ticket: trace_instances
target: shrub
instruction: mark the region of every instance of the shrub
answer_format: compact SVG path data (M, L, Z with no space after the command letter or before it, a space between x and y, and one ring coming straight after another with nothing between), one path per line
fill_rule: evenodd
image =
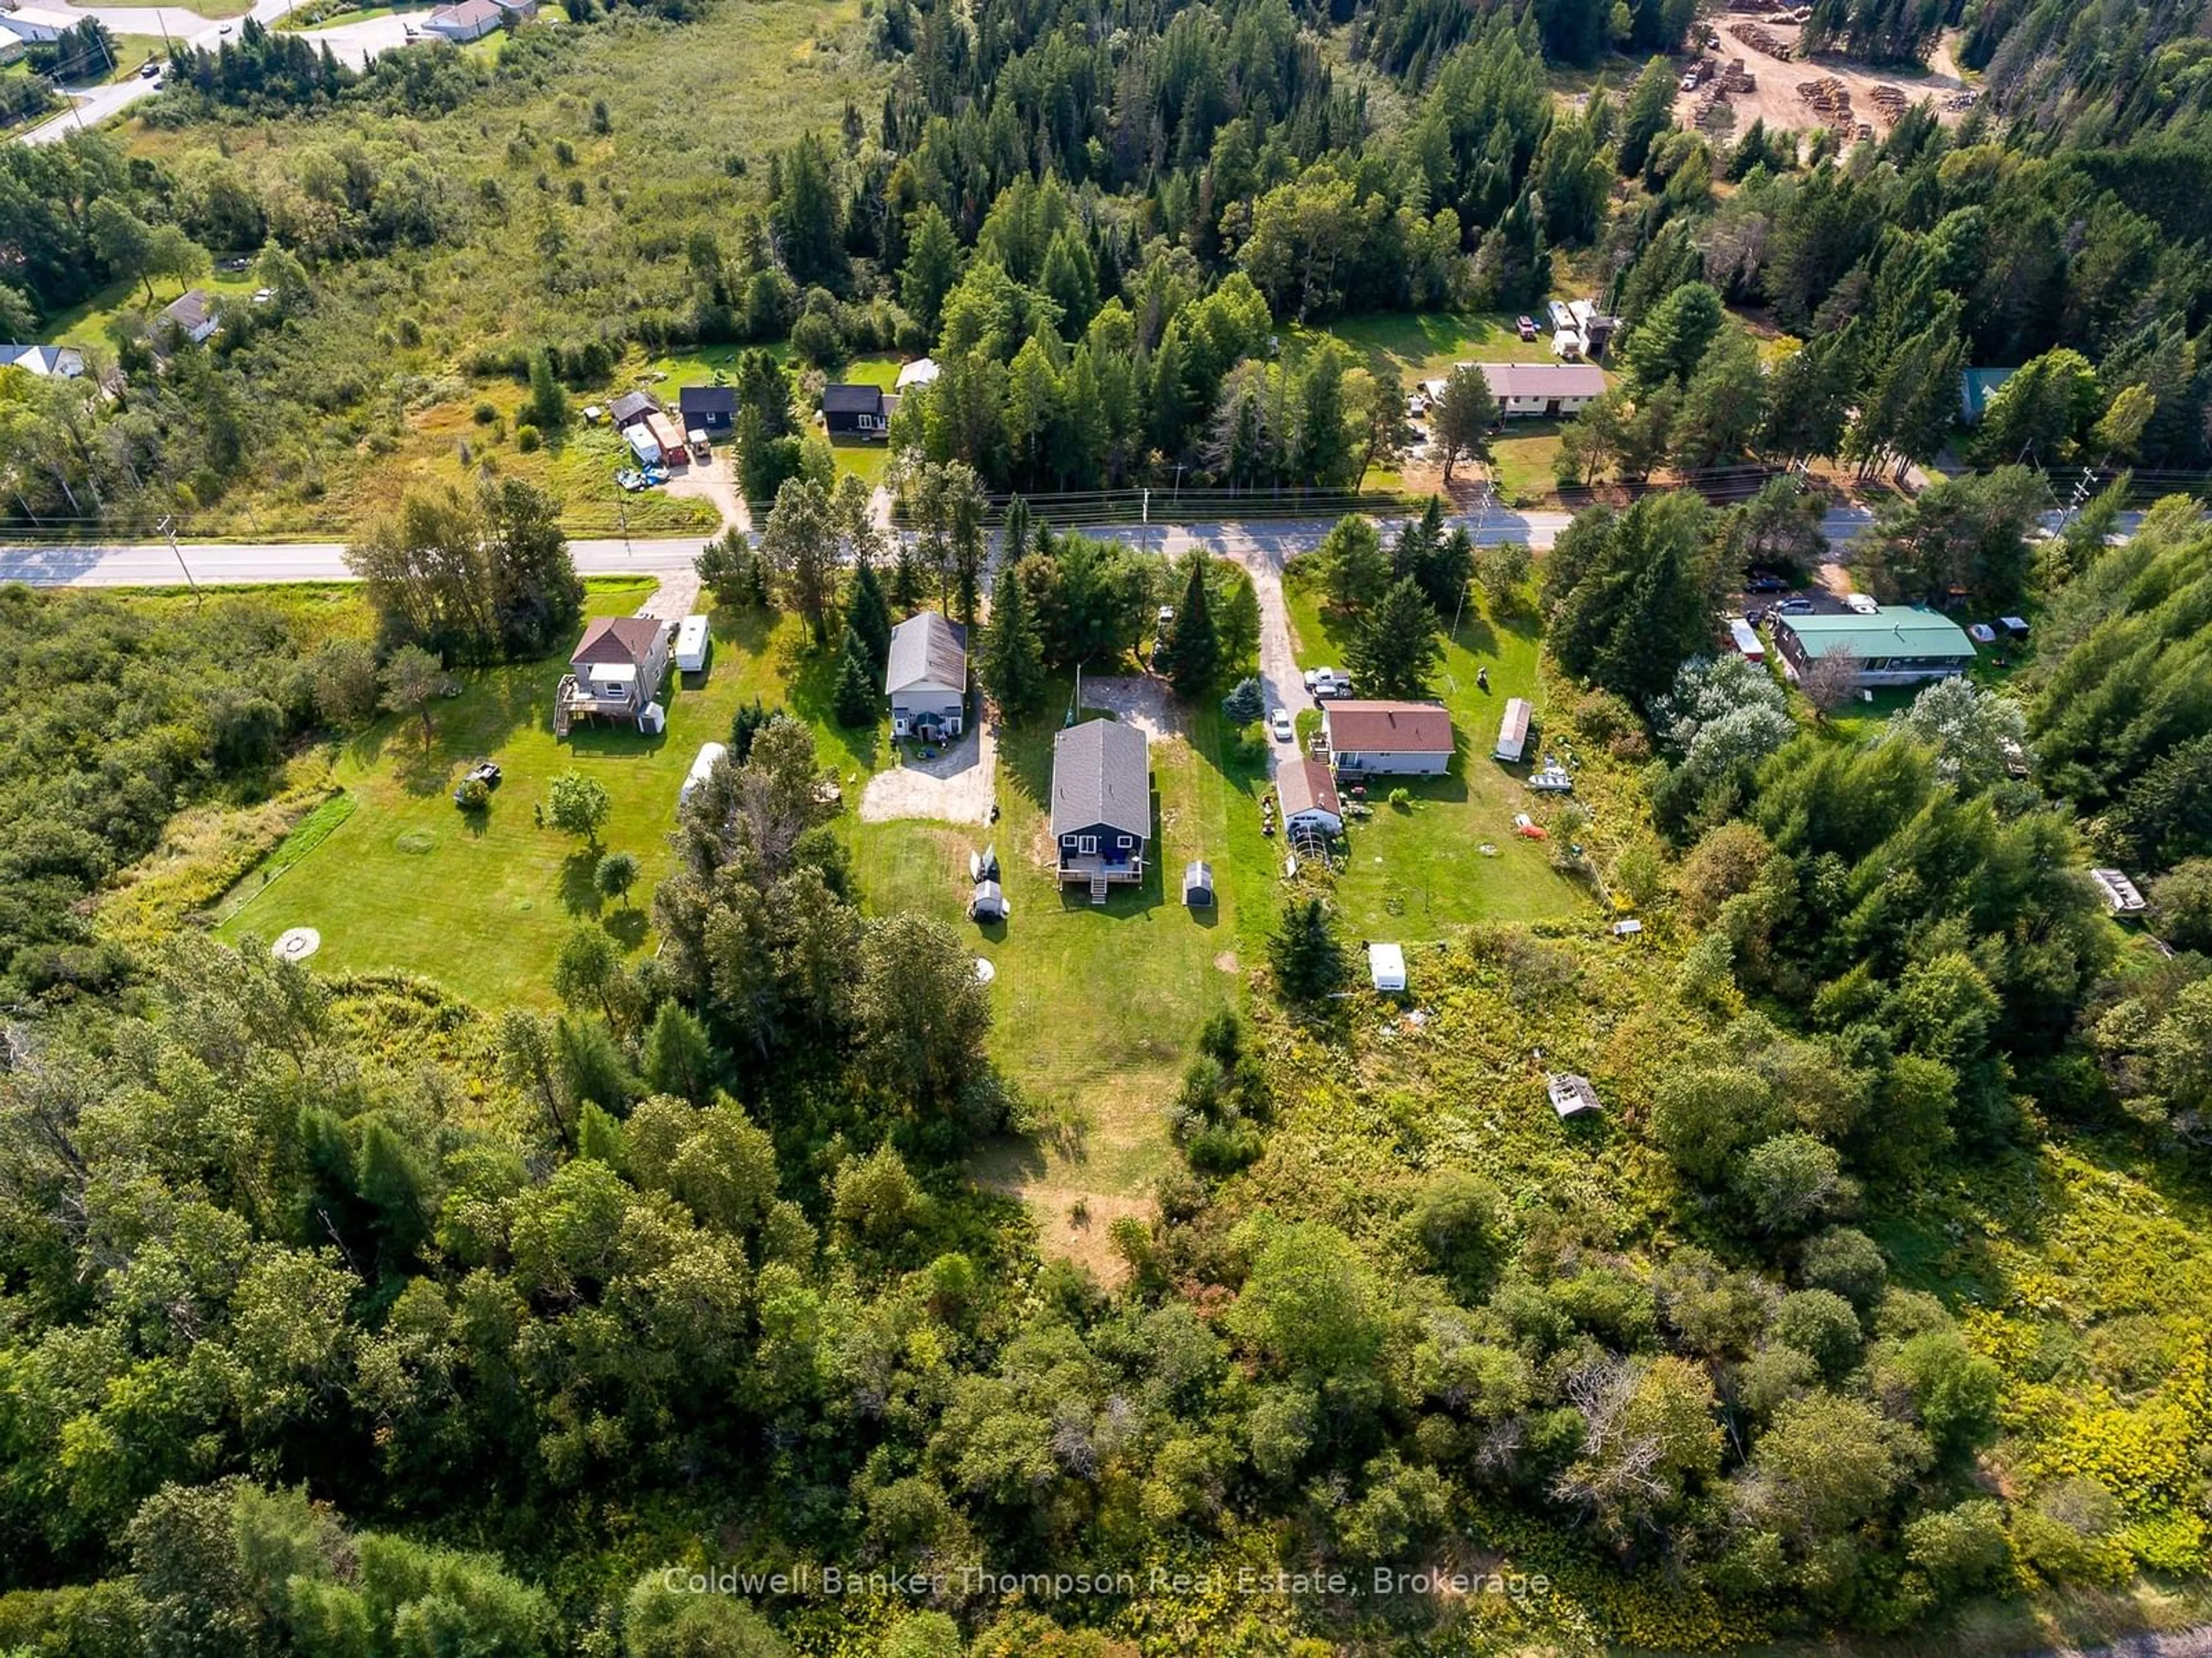
M541 434L538 428L532 424L524 423L516 429L515 436L518 447L522 452L533 452L540 446Z
M456 805L464 811L471 813L485 810L490 802L489 786L482 779L470 778L464 780L455 793Z
M488 400L479 400L475 405L471 415L475 423L481 426L489 426L497 419L498 412L495 405Z
M1392 789L1388 798L1388 803L1395 811L1409 811L1413 804L1410 791L1403 786Z

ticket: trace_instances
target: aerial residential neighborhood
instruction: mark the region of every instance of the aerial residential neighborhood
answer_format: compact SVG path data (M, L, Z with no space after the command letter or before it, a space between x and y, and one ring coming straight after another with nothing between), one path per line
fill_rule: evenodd
M0 0L0 1658L2203 1658L2212 1624L2212 19L2196 3L1183 3L1162 9L937 0Z

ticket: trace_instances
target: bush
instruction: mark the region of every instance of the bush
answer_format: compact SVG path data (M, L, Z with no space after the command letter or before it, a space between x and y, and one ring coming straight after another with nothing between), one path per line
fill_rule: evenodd
M515 436L518 447L522 452L533 452L540 446L541 434L538 428L532 424L524 423L516 429Z
M463 811L472 813L488 809L490 799L489 786L482 779L470 778L464 780L455 793L456 805Z
M498 418L498 411L494 404L487 400L480 400L476 404L472 411L472 418L475 423L480 426L489 426Z
M1395 810L1401 811L1410 811L1413 801L1410 791L1402 786L1391 790L1387 803Z

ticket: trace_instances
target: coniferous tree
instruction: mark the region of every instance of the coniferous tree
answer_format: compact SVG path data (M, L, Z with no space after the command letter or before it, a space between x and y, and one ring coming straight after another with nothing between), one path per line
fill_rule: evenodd
M1319 897L1293 898L1287 902L1268 941L1269 960L1280 995L1288 1002L1309 1004L1321 1000L1342 984L1346 972L1344 955L1333 928L1328 908Z
M1218 632L1212 616L1206 580L1206 555L1194 551L1187 562L1187 575L1182 598L1155 660L1155 667L1166 675L1178 695L1194 698L1209 689L1218 670L1220 649Z
M865 647L870 662L879 675L887 665L892 630L890 610L881 584L871 565L864 562L858 566L847 609L847 624Z
M1352 671L1364 695L1382 699L1422 698L1431 694L1431 677L1443 653L1437 613L1416 581L1409 577L1397 581L1383 596L1347 653Z
M852 626L848 625L841 642L837 673L832 696L833 709L841 726L857 727L872 724L878 713L878 671L872 663L866 645Z
M1001 562L993 591L991 610L978 662L979 682L1006 717L1016 718L1033 711L1042 703L1046 684L1042 637L1013 561Z

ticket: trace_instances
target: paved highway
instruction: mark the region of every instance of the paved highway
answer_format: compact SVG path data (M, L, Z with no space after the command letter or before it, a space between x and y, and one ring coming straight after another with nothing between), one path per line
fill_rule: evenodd
M350 580L341 542L182 544L179 556L164 542L147 544L89 544L37 547L0 547L0 580L45 586L173 586L190 579L209 586ZM1218 550L1249 549L1284 558L1310 549L1328 531L1333 519L1099 527L1091 533L1134 540L1147 550L1173 554L1201 545ZM677 538L586 539L570 543L576 567L584 574L660 574L689 568L703 544L703 536ZM1564 512L1494 511L1458 519L1486 542L1524 539L1537 548L1548 548L1572 516ZM1870 516L1861 509L1843 509L1829 513L1823 527L1832 540L1846 540L1864 528Z

